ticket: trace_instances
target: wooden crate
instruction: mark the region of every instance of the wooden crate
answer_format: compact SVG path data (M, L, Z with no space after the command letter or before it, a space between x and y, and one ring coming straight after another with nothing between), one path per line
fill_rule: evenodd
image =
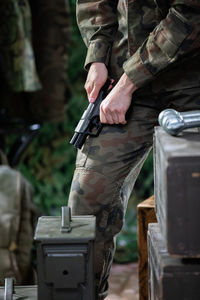
M170 255L167 250L164 241L163 237L161 233L159 224L149 224L148 236L149 276L149 300L200 300L200 259L182 258L176 258Z
M160 127L155 128L154 143L154 175L156 212L158 221L167 249L170 254L175 256L196 257L200 257L200 234L199 236L200 220L199 216L200 206L199 196L200 192L200 135L194 128L182 133L182 135L175 137L168 134Z
M147 238L148 224L151 223L157 222L156 218L155 209L155 205L154 196L151 196L151 197L141 203L137 206L138 214L138 251L139 259L138 263L139 275L139 300L148 300L148 259Z

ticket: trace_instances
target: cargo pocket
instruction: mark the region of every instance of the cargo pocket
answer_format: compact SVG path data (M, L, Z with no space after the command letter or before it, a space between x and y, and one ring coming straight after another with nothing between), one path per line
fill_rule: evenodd
M154 31L154 42L162 51L169 59L172 59L176 54L184 40L188 37L192 30L192 26L188 23L188 21L173 8L171 8L168 15L167 16Z
M85 166L87 160L91 145L92 145L92 141L93 139L89 137L88 137L83 145L81 149L78 149L76 161L76 168L83 167Z

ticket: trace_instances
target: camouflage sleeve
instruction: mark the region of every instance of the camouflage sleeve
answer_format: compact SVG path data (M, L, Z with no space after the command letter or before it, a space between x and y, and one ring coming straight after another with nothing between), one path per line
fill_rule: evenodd
M124 63L124 71L134 83L138 87L140 87L155 79L160 72L163 72L174 64L174 63L181 62L181 59L189 57L196 54L199 52L200 42L200 1L192 0L175 0L166 17L158 25L143 44L132 57Z
M85 43L88 48L85 64L86 70L91 62L102 62L108 65L109 60L114 36L116 32L118 27L118 23L117 8L118 0L100 0L96 1L77 0L77 19L79 28L83 39Z

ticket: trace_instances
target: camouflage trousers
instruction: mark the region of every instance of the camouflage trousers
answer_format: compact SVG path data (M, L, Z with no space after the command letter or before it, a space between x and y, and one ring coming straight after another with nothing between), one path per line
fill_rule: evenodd
M89 137L77 156L76 166L70 192L69 203L72 209L72 213L75 215L94 214L97 220L96 229L95 254L96 299L104 299L107 294L108 285L107 281L115 249L114 242L114 238L120 231L122 227L128 199L133 188L136 179L147 156L152 146L152 139L154 128L157 124L157 119L161 110L168 108L173 108L179 111L200 109L200 88L193 88L181 90L156 93L152 91L151 86L134 93L132 105L129 110L127 116L128 121L126 125L105 125L100 135L97 138Z

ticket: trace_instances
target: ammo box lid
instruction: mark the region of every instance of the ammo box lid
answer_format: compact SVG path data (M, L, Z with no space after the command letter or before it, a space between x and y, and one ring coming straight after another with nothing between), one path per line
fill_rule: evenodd
M148 240L149 258L154 268L158 270L158 277L163 276L161 277L168 276L172 276L175 278L180 277L184 277L199 276L199 284L200 282L200 259L196 258L183 258L183 259L170 256L166 248L163 237L160 231L159 224L157 223L150 223L148 229Z
M75 216L71 217L71 223L70 221L71 228L71 232L61 232L61 216L43 216L38 219L38 221L35 233L34 240L37 242L45 241L45 243L52 243L52 242L56 243L65 242L69 243L71 242L76 243L93 240L95 239L95 227L96 221L95 223L96 218L93 216Z
M163 128L161 127L155 127L154 140L157 143L159 143L160 147L165 154L166 157L180 157L178 158L187 157L200 157L200 133L197 128L196 130L195 128L191 129L187 129L177 136L172 136L165 132Z

